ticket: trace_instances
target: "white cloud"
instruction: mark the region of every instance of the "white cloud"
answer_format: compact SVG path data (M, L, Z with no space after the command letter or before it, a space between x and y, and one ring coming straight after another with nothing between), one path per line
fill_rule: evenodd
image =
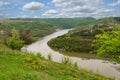
M0 19L8 18L12 18L13 16L10 14L0 14Z
M27 3L27 4L23 6L22 10L26 11L35 12L40 10L43 9L44 5L43 3L35 2L30 2L32 3Z
M116 10L114 9L110 9L103 8L96 10L97 15L98 14L107 13L114 12Z
M26 15L21 15L23 16L16 16L19 18L30 18Z
M35 16L32 18L42 18L39 16Z
M14 4L14 6L18 6L18 4Z
M89 16L93 17L97 17L97 15L100 17L104 17L102 16L108 14L113 11L113 9L109 9L101 7L101 6L103 2L103 0L90 0L92 1L88 0L52 0L52 2L55 6L57 8L53 11L49 10L44 13L43 16L50 17L89 17Z
M11 3L7 2L0 1L0 7L10 4Z
M103 0L90 0L92 1L88 0L52 0L52 1L55 5L57 7L65 7L74 6L78 6L91 5L97 5L103 3Z
M51 9L42 14L42 16L50 16L48 17L58 14L58 11L56 10Z
M0 7L0 11L5 10L5 8Z
M117 13L116 12L115 9L111 9L101 8L99 9L89 15L96 18L101 18L106 17L115 16L113 15Z
M3 10L7 9L3 6L9 5L11 3L7 2L0 1L0 11Z
M117 0L119 1L109 4L109 6L114 6L112 7L117 6L119 5L120 7L120 0Z
M96 10L96 9L97 8L88 6L84 5L86 6L77 6L70 8L65 9L65 11L70 12L79 12L86 13L90 13Z

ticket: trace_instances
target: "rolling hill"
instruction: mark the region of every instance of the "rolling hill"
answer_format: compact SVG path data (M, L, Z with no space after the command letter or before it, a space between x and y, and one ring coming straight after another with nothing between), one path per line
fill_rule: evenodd
M105 31L109 31L114 30L118 28L120 28L120 17L108 17L110 18L105 18L92 21L91 21L87 23L82 23L76 26L78 27L73 30L69 31L70 32L64 35L51 40L48 43L48 45L52 48L56 50L68 52L86 53L88 53L94 48L92 47L91 46L92 42L95 38L95 35L99 34L103 32L103 30Z

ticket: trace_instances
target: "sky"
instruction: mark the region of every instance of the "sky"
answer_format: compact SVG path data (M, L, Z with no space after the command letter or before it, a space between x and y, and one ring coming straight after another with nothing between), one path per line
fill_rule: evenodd
M114 16L119 16L120 18L120 0L0 0L0 18L65 18L82 17L89 17L100 18Z

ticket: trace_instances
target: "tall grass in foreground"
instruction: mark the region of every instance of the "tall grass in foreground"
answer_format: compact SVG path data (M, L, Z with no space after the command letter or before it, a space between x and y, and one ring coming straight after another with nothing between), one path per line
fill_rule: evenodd
M49 58L47 59L51 61L52 59L52 55L50 54L49 53L47 57Z

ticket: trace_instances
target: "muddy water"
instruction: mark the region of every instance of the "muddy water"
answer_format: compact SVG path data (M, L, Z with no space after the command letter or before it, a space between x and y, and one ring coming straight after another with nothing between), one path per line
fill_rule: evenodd
M120 78L120 64L115 64L111 63L108 61L101 60L95 59L84 60L80 58L74 57L69 57L72 63L75 62L79 63L78 64L79 69L86 69L91 72L99 74L104 76L114 78L115 76L116 80L119 80ZM60 54L60 53L53 50L47 45L47 43L49 40L58 36L60 36L67 33L69 30L62 30L57 32L56 32L43 38L43 39L36 42L28 46L23 48L23 50L26 50L27 52L31 52L35 54L38 52L40 52L46 59L49 53L50 54L52 55L52 60L56 62L62 62L62 61L64 57L64 55Z

